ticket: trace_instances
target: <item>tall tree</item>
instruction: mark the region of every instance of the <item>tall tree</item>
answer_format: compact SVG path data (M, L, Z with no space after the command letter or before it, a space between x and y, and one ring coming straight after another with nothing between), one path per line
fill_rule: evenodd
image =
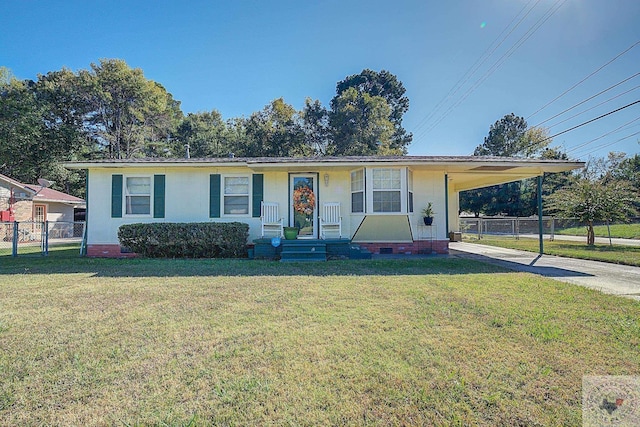
M0 66L0 85L5 85L9 84L14 77L10 69L9 68L4 66Z
M528 128L526 120L512 113L505 116L490 126L489 132L483 143L475 148L474 155L479 156L522 157L528 158L535 157L551 159L567 157L556 149L547 149L550 142L547 129L541 128ZM471 211L477 216L481 213L488 215L529 216L535 214L537 210L537 188L535 180L531 179L462 192L460 196L460 206L462 211ZM546 175L543 191L549 193L563 184L563 179Z
M547 132L542 128L529 128L524 118L515 115L512 113L505 116L491 125L488 136L484 138L484 143L475 148L474 155L479 156L522 157L532 157L541 152L550 142L547 136Z
M128 158L149 155L163 155L165 143L170 137L181 115L179 104L160 84L146 79L141 69L131 69L123 60L101 60L99 64L91 64L91 70L80 70L79 77L88 112L85 121L85 130L104 147L109 158Z
M44 173L58 154L52 148L44 145L45 135L47 131L42 120L43 108L32 89L34 82L12 80L7 83L0 85L0 172L22 182L32 183Z
M624 180L628 181L632 184L636 191L636 192L640 192L640 154L635 154L633 157L625 158L620 164L618 169L613 172L614 177L619 180Z
M302 156L311 155L311 150L305 143L302 121L298 112L281 98L274 100L261 111L254 113L247 119L243 121L244 141L238 140L243 144L234 146L234 154L247 157Z
M313 101L308 97L305 101L305 105L301 113L302 123L305 143L310 149L313 154L321 156L326 155L328 152L331 139L331 132L329 115L329 111L317 100Z
M174 156L181 157L186 151L186 146L189 147L190 156L195 157L221 157L226 156L231 152L228 135L229 131L227 123L224 122L220 113L216 109L209 112L193 113L189 113L178 127L176 137L173 143L173 152Z
M349 88L332 101L332 110L330 114L330 123L333 134L333 141L329 148L328 153L332 155L381 155L402 154L401 149L394 149L392 139L394 130L393 125L389 119L390 109L384 98L359 92L354 88Z
M386 118L390 121L393 127L393 132L389 139L388 150L392 152L406 153L407 147L412 140L412 134L408 133L402 126L403 115L409 110L409 99L405 95L406 91L403 85L394 74L384 70L378 72L368 69L364 69L361 73L349 76L337 83L336 90L336 94L331 102L332 111L336 112L340 98L348 89L354 89L360 94L367 94L371 97L380 97L384 99L389 108L389 112ZM362 110L362 114L366 114L366 110Z

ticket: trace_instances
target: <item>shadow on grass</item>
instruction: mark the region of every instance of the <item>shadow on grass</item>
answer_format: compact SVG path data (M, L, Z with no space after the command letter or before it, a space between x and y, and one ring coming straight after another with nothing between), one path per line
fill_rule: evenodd
M593 277L589 274L564 268L536 265L535 261L530 264L526 264L453 250L450 255L412 256L378 256L372 260L342 260L323 262L305 262L283 263L276 261L237 259L153 259L145 258L123 259L89 258L79 256L77 247L60 247L50 251L46 257L36 253L13 258L9 256L0 256L0 274L87 274L97 277L183 277L216 276L287 276L418 275L440 274L449 275L503 272L510 270L532 273L552 278L567 277Z
M479 254L475 254L458 251L451 251L451 255L457 257L464 259L472 260L497 266L516 271L532 273L551 278L568 277L595 277L591 274L557 267L543 266L536 265L536 261L538 261L540 256L536 257L533 262L526 264L500 259L494 258Z
M504 268L483 262L444 255L437 255L422 257L408 255L404 258L395 257L391 259L380 258L371 260L340 260L324 262L303 262L281 263L277 261L238 259L151 259L145 258L123 259L112 259L79 257L76 250L59 250L50 252L49 256L0 257L0 275L23 274L88 274L95 277L187 277L210 276L293 276L414 275L444 274L448 275L507 272Z

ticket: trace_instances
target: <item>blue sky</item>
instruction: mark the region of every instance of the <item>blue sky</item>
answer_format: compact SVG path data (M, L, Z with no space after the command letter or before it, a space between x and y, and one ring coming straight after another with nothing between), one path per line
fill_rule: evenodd
M119 58L144 71L146 77L162 84L180 102L185 113L217 109L226 118L251 115L279 96L299 110L308 96L328 106L337 82L366 68L391 71L404 83L411 107L404 119L404 127L415 134L409 155L468 155L482 142L492 123L511 112L524 117L533 126L593 95L640 72L640 44L534 116L530 116L541 107L640 40L640 0L529 0L393 1L248 1L58 1L7 0L3 2L0 17L0 65L8 66L19 79L35 79L37 75L67 67L77 72L102 58ZM605 156L609 151L640 152L640 103L555 138L553 144L563 147L575 159ZM640 75L548 123L546 127L608 99L616 98L549 129L552 135L640 99ZM464 76L478 63L477 71L465 80ZM516 49L521 38L529 33L530 37ZM491 55L484 55L504 39Z

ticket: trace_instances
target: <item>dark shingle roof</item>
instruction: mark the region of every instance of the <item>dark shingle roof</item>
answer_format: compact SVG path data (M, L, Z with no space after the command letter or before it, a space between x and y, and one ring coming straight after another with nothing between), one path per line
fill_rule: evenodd
M264 164L299 163L372 163L396 162L417 163L499 162L522 163L577 163L570 161L490 156L338 156L317 156L315 157L232 157L198 158L143 158L121 159L109 159L73 162L69 162L64 165L70 167L81 165L106 165L111 164L115 165L128 164L166 164L170 163L187 164Z

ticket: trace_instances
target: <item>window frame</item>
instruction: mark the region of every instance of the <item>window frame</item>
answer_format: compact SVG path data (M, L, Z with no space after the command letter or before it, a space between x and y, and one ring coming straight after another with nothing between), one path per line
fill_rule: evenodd
M138 217L140 218L153 217L153 208L154 182L153 175L124 175L123 178L122 202L123 204L123 216L130 217ZM145 178L149 180L149 191L148 196L149 213L128 213L128 204L127 202L130 196L145 196L141 194L135 194L133 195L129 194L128 188L127 184L129 179L133 179L134 178Z
M365 168L365 184L371 183L371 185L365 185L366 191L366 215L406 215L408 212L408 180L407 176L408 172L408 167L384 166ZM374 211L374 193L377 192L399 192L400 209L397 211ZM400 171L399 182L400 186L399 188L379 189L374 189L374 171L379 170L384 170L387 169Z
M413 171L409 168L407 168L407 213L414 213L414 175Z
M253 189L252 174L232 173L230 174L220 174L220 213L221 217L252 217L252 195ZM246 213L226 213L225 208L226 204L225 202L227 197L247 197ZM228 194L226 192L226 187L225 183L227 178L247 178L247 194L236 193Z
M351 214L365 214L367 209L366 208L366 199L367 201L366 192L366 173L365 168L361 168L350 171L350 196L351 194L350 203ZM354 206L353 199L356 194L362 194L362 211L355 211ZM354 174L360 172L361 172L362 176L362 184L360 189L353 190L354 178Z

